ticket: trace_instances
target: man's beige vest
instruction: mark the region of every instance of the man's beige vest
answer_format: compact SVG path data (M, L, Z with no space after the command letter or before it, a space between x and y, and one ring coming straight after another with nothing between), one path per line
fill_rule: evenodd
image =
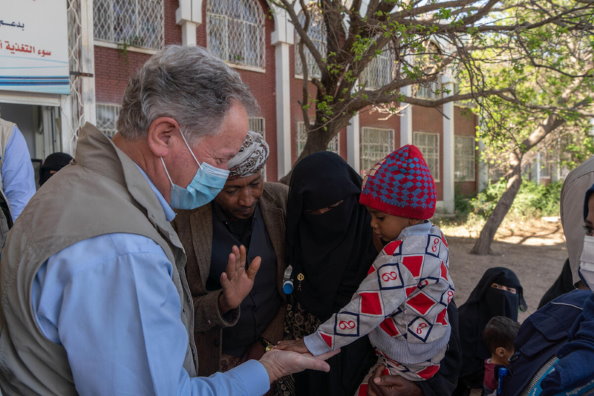
M165 217L163 209L154 193L134 162L93 126L87 124L80 133L74 165L63 169L41 188L31 200L10 232L0 261L0 387L5 394L33 395L75 395L76 391L65 349L61 346L46 339L39 329L31 308L31 286L38 269L49 257L77 242L108 233L128 233L146 236L161 246L173 266L172 281L178 290L183 310L181 318L188 331L189 346L183 365L191 376L195 376L193 333L193 309L185 274L185 254L177 235Z

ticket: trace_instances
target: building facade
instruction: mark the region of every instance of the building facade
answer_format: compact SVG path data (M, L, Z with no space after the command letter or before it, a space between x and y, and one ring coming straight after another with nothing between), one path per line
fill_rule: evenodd
M296 50L294 30L284 11L276 9L264 0L51 0L63 4L67 15L70 63L70 95L39 94L0 90L0 111L3 117L17 122L25 134L33 157L41 159L54 151L73 152L76 141L76 132L85 121L94 123L107 134L115 133L120 104L129 77L156 51L168 44L197 45L207 47L238 71L259 102L262 114L250 119L250 128L263 134L272 149L266 169L266 178L274 182L289 172L305 143L305 126L299 102L303 83L302 69L308 67L311 74L316 72L313 64L302 65ZM477 191L477 161L475 138L476 117L463 107L450 102L436 109L408 106L397 115L387 116L370 107L353 117L349 125L330 142L328 149L337 152L357 170L363 172L393 150L405 144L414 144L420 147L435 177L440 208L448 213L454 210L454 193L470 195ZM392 61L379 57L369 69L368 82L380 84ZM309 36L322 48L325 44L322 30L314 26ZM434 92L420 88L416 94L430 97ZM440 84L454 84L448 76L442 76Z

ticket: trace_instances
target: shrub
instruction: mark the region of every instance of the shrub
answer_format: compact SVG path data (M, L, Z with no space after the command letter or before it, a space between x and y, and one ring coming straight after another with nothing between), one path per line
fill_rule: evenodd
M524 180L508 214L524 217L559 216L559 210L560 194L562 186L562 182L555 182L545 185L536 183L528 180ZM506 188L507 180L500 179L499 181L492 183L483 191L473 198L456 197L456 214L462 220L467 219L469 214L471 213L478 217L485 219L489 217Z

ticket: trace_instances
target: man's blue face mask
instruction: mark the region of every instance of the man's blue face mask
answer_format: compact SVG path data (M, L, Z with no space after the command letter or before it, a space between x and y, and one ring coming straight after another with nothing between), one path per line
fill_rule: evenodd
M204 162L200 163L195 156L190 147L183 134L180 132L182 138L187 148L198 165L198 169L194 177L186 188L174 184L161 156L161 160L166 174L172 186L171 191L171 206L176 209L194 209L207 204L215 198L225 185L229 172L228 170L219 169Z

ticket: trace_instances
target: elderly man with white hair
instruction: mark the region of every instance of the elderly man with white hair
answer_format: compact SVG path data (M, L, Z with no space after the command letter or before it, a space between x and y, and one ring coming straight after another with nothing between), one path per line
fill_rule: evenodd
M275 344L282 337L284 316L284 296L281 289L284 269L285 227L286 205L288 189L284 184L265 182L262 174L269 152L268 146L261 134L249 131L237 155L229 161L229 177L222 190L212 203L192 211L179 212L174 224L188 255L186 271L195 309L195 339L199 352L199 374L208 375L220 370L228 370L247 360L261 357L267 345ZM223 273L227 273L227 255L233 246L245 246L249 261L259 258L247 268L247 275L253 282L243 288L233 284Z
M207 378L196 378L196 349L194 343L194 310L185 273L186 254L171 224L176 210L197 208L210 202L224 185L228 175L228 162L239 150L248 130L248 114L256 107L253 97L237 73L207 51L198 47L169 46L151 57L130 81L126 90L118 123L118 132L111 141L89 123L80 131L74 163L58 173L33 197L10 232L0 260L0 389L6 395L256 395L265 393L276 378L307 368L330 369L325 362L305 355L289 355L271 351L226 373L219 373ZM227 273L221 278L233 284L250 286L251 279L245 272L245 254L236 248L228 255Z

